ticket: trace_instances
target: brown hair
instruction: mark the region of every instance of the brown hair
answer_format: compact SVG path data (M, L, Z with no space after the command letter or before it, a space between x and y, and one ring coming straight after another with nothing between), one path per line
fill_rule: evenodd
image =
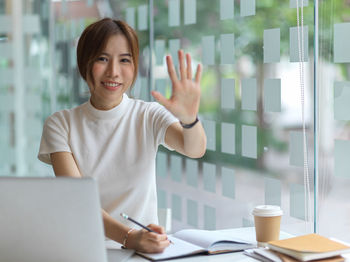
M88 79L92 80L92 68L94 63L103 51L104 47L105 48L110 37L117 34L121 34L125 36L128 42L130 49L132 57L134 68L134 72L133 83L134 83L137 75L138 69L138 63L139 49L138 38L136 32L126 23L120 20L114 20L110 18L105 18L103 19L91 24L85 29L80 37L77 48L77 61L78 67L80 74L85 81Z

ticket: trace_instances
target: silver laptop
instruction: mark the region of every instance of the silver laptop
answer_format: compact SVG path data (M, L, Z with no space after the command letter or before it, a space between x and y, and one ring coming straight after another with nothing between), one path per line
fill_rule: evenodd
M17 261L36 262L40 261L53 262L70 262L103 262L107 261L104 239L103 224L97 186L95 181L91 179L57 178L18 178L0 177L0 260L8 262Z

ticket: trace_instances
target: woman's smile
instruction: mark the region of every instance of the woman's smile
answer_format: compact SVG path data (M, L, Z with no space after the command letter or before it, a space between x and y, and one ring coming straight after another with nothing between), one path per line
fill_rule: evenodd
M122 85L121 83L109 81L103 81L105 82L101 82L101 83L105 88L109 90L114 91L120 88Z

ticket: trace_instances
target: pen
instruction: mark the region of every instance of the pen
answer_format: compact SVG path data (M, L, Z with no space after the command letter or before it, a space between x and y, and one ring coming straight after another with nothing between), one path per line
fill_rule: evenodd
M148 227L143 225L135 220L124 213L120 213L121 216L125 219L130 221L146 230L150 232L152 232L158 234L158 232L156 232ZM174 243L170 240L168 241L172 244Z

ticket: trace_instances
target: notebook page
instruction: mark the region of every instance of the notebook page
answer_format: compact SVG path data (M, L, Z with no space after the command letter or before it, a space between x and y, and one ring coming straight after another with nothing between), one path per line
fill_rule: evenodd
M156 260L169 258L182 256L192 254L198 253L201 251L205 251L200 247L192 244L172 236L168 236L169 240L170 240L174 243L172 244L171 244L161 253L150 254L138 252L138 254L140 254L151 259Z
M226 240L227 241L231 241L243 243L250 243L247 241L243 240L232 237L227 234L222 234L221 232L215 231L202 230L192 229L185 229L187 230L182 230L175 233L173 236L186 241L197 245L205 249L208 249L213 243Z

